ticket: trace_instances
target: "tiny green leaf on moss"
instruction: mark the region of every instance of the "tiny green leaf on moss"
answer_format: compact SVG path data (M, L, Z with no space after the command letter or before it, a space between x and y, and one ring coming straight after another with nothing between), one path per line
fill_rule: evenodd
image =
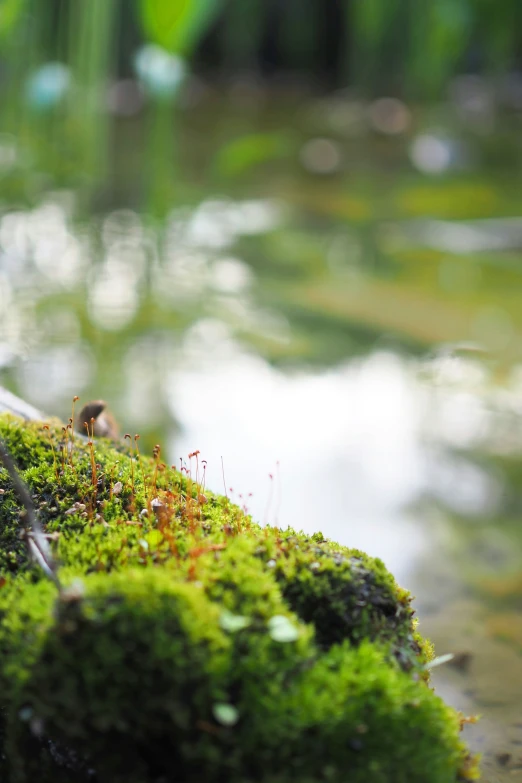
M270 618L268 624L269 632L271 637L274 641L284 643L296 641L299 637L299 629L286 617L282 615L277 615Z
M225 609L220 616L220 625L223 630L233 633L247 628L251 623L251 619L247 617L235 614Z

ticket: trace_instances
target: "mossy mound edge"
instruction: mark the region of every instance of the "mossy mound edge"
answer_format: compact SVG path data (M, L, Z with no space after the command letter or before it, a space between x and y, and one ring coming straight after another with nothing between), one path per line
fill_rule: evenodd
M0 469L0 776L7 783L82 783L169 783L175 781L236 782L450 783L477 778L477 768L460 736L461 718L429 688L425 665L434 653L415 628L410 595L398 586L381 561L313 535L257 526L239 507L201 487L198 454L191 458L192 468L179 472L162 464L159 450L153 460L103 442L88 444L57 424L48 428L0 414L0 432L27 483L60 565L61 592L29 561L23 536L23 513L6 472Z

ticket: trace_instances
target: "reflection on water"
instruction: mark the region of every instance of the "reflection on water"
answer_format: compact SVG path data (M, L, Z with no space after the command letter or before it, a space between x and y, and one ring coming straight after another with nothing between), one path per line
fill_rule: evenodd
M522 245L522 217L510 217L508 218L484 219L472 221L460 221L456 223L450 221L432 220L423 220L411 221L402 227L404 238L414 245L420 245L457 254L484 252L490 250L499 250L520 249Z
M199 346L191 339L190 353L173 372L169 384L170 404L185 426L181 438L175 438L170 451L185 454L195 443L207 460L209 485L222 489L221 456L225 466L227 486L252 495L247 504L255 518L310 531L319 528L327 537L371 551L382 558L402 576L406 575L422 546L422 529L409 524L402 513L406 504L419 494L425 484L423 452L418 437L422 409L408 374L400 361L391 354L378 353L365 360L317 374L302 372L287 374L270 367L263 359L241 352L226 335L208 331L199 334Z
M522 327L520 246L522 200L504 172L479 168L468 178L480 143L455 130L416 130L413 115L403 104L378 101L368 107L337 96L300 111L295 140L270 133L231 138L225 112L193 119L187 132L196 148L213 121L225 142L200 194L194 186L199 174L186 162L187 193L180 186L161 214L121 197L99 211L84 209L80 189L45 189L41 198L6 201L0 212L0 381L40 407L67 417L72 396L107 398L125 430L139 431L150 447L160 439L172 462L198 448L207 462L210 488L230 493L259 520L322 533L380 557L416 595L424 631L434 637L439 653L463 650L473 654L469 673L441 668L436 674L438 688L467 712L482 712L486 719L469 733L486 752L489 781L517 779L516 759L522 730L514 718L522 694L509 684L522 682L522 639L514 611L520 608L522 548L519 523L522 506ZM17 164L16 140L1 136L0 168ZM467 84L467 113L488 114L484 96ZM266 155L266 181L259 171L258 139ZM126 154L122 182L133 168L135 156ZM494 755L505 750L513 755L503 768ZM239 184L226 176L227 167L245 178Z

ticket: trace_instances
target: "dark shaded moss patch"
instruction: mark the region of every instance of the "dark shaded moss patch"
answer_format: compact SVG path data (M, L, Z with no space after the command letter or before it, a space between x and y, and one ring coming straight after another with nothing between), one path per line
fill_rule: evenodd
M5 471L0 471L0 701L0 770L5 783L81 783L84 779L97 783L244 782L328 781L358 783L446 783L474 779L477 769L461 740L459 716L431 691L425 665L434 653L416 631L410 595L397 585L381 561L316 536L257 526L240 509L197 484L198 454L191 458L192 470L181 473L162 464L159 451L152 460L99 441L92 445L77 437L73 445L62 429L0 416L0 430L30 490L60 566L61 592L28 560L21 529L21 511Z

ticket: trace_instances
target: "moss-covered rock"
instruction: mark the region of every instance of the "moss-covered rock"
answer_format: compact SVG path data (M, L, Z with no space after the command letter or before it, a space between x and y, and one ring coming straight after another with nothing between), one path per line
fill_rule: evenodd
M426 665L434 653L415 629L410 595L398 586L381 561L316 536L259 526L225 498L213 495L196 482L198 455L191 458L193 470L180 472L162 464L158 450L153 460L103 442L89 443L57 425L48 428L0 415L0 432L28 486L60 567L61 591L28 558L22 527L23 512L6 471L0 470L0 724L0 774L5 783L80 783L87 780L101 783L222 782L447 783L474 779L477 769L460 738L460 717L429 689Z

